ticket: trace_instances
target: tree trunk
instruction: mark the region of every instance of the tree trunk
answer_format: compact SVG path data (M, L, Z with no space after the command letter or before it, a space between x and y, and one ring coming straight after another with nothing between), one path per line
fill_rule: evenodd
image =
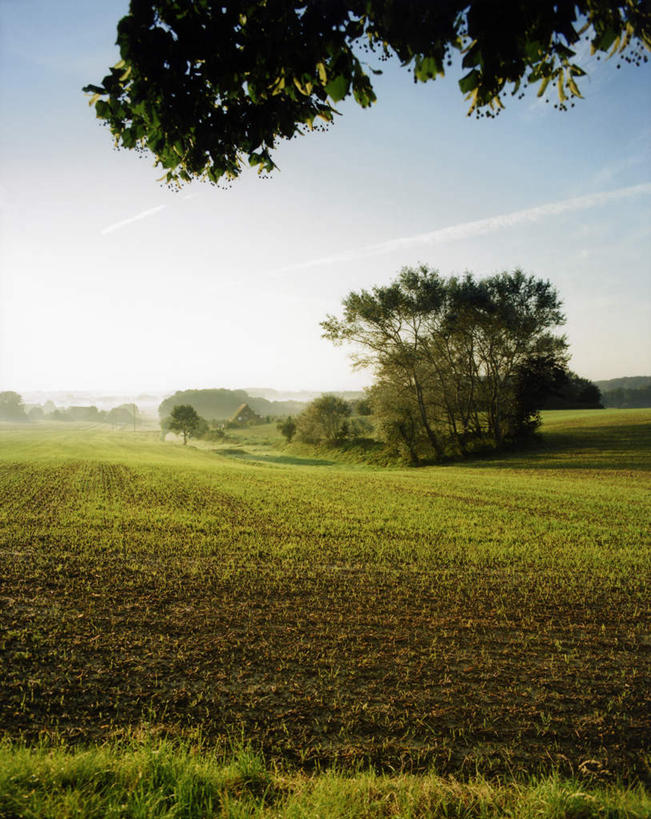
M428 439L434 450L439 459L443 453L435 433L430 427L423 398L422 389L416 378L414 381L421 420L426 431Z

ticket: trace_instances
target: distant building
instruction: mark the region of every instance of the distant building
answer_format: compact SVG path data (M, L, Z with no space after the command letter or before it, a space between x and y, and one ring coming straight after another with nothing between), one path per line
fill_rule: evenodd
M242 403L228 421L231 424L242 424L242 425L253 422L260 422L262 421L261 417L252 410L247 403Z

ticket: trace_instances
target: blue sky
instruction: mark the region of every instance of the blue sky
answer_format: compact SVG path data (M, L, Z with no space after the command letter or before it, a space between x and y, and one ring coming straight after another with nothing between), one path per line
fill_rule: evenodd
M651 373L651 69L592 62L583 89L586 98L565 114L529 95L494 120L468 118L455 76L416 86L407 72L392 64L374 81L379 103L365 111L344 103L334 128L283 144L275 154L280 170L266 181L248 173L226 190L194 183L177 194L161 186L151 161L112 147L111 137L95 118L80 87L99 80L117 57L114 28L127 2L88 3L36 0L0 0L0 389L111 389L134 390L261 386L283 389L353 389L370 382L370 375L351 371L347 352L322 340L319 323L327 313L336 313L349 290L389 282L403 265L426 262L445 275L469 270L480 276L518 267L555 283L564 302L574 370L593 379Z

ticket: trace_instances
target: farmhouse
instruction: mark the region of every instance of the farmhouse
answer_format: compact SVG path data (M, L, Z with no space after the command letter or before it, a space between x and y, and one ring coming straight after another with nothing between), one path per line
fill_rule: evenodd
M260 422L262 419L251 409L247 403L242 403L228 421L232 424L246 424L252 422Z

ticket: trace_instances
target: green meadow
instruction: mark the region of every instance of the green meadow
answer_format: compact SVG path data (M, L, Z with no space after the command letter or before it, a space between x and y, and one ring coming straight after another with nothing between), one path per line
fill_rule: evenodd
M160 441L157 430L124 431L60 423L0 427L0 726L4 733L2 769L14 771L0 780L0 816L134 816L265 815L648 816L649 802L639 785L649 776L648 733L651 626L649 621L651 409L546 413L539 440L527 450L470 462L412 469L346 463L334 451L285 446L273 424L232 433L228 440L183 447L176 441ZM182 802L180 781L195 782L205 802ZM152 759L170 759L165 776L152 773ZM349 793L348 801L326 802L336 793ZM149 781L153 803L140 792Z

